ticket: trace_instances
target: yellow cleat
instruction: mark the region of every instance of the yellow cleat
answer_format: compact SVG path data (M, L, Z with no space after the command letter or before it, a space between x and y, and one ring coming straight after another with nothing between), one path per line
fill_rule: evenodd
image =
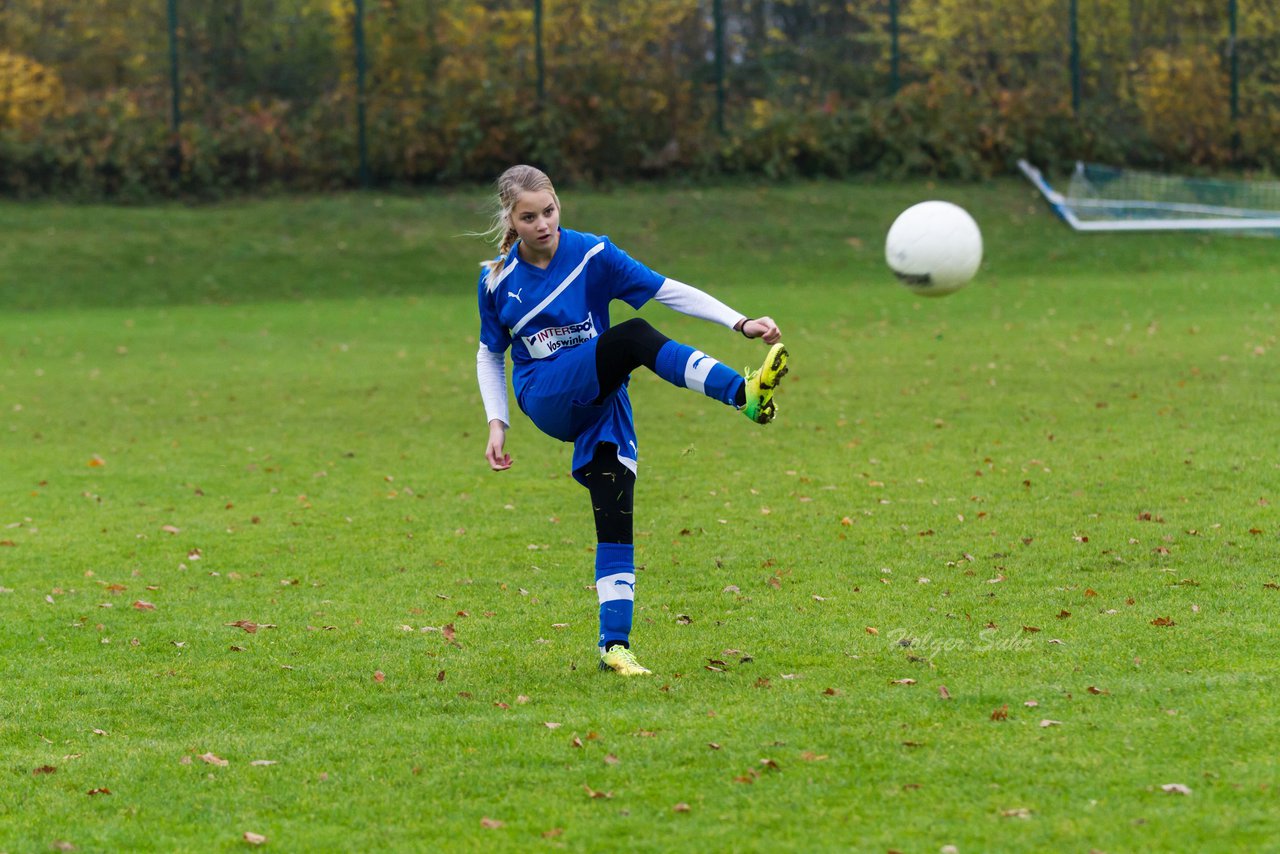
M631 650L626 647L619 645L602 654L599 666L600 670L611 670L623 676L651 675L651 671L639 664Z
M773 400L774 392L780 380L788 371L788 352L785 346L780 342L771 347L760 369L749 372L746 376L746 402L742 410L749 419L760 424L766 424L772 421L776 414L776 405Z

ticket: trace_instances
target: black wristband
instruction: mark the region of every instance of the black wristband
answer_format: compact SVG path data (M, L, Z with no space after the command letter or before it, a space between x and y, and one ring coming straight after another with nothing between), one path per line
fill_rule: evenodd
M737 327L737 329L743 336L749 340L751 340L745 331L745 327L746 323L751 321L753 318L744 318L741 322Z

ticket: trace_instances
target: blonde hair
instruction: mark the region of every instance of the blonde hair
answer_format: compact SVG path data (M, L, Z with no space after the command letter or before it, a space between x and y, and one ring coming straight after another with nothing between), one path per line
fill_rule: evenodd
M544 172L530 165L517 165L507 169L497 180L496 206L490 229L478 235L495 241L498 258L481 262L481 267L487 270L486 285L489 291L493 290L506 263L508 255L517 238L517 233L512 224L512 215L516 202L524 192L550 192L558 211L560 203L552 182Z

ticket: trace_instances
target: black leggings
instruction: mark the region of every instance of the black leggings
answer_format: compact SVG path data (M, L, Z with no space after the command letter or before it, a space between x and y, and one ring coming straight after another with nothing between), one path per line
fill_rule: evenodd
M618 460L618 447L611 443L602 443L596 446L593 459L580 471L591 496L598 543L633 544L633 519L635 474Z
M635 369L642 366L656 372L656 361L659 350L670 340L642 318L633 318L609 329L602 333L597 344L595 359L596 370L600 391L595 403L598 403L621 387Z

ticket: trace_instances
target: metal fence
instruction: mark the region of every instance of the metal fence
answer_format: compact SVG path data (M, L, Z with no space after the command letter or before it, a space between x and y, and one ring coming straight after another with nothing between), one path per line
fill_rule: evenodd
M0 49L56 73L66 101L91 93L131 92L126 112L143 113L172 133L171 169L180 169L194 138L226 132L230 104L238 122L306 126L338 184L465 177L489 167L483 155L415 168L415 139L447 125L434 146L484 149L514 135L558 134L557 146L623 146L627 132L644 138L645 154L660 165L663 140L723 137L782 113L830 112L869 102L886 103L947 73L998 104L1004 93L1020 93L1105 129L1145 122L1154 136L1166 120L1169 132L1207 135L1193 151L1228 149L1236 160L1247 128L1280 120L1280 26L1280 0L1216 0L1198 3L1149 0L980 0L951 4L925 0L875 0L859 3L822 0L471 0L166 0L165 7L128 0L0 0ZM943 30L931 12L944 6L967 10L972 19ZM550 131L536 120L544 109L562 109ZM0 105L15 100L13 81L0 84ZM641 113L619 117L613 113L643 101ZM610 133L590 133L591 115ZM1222 120L1205 123L1206 110Z

